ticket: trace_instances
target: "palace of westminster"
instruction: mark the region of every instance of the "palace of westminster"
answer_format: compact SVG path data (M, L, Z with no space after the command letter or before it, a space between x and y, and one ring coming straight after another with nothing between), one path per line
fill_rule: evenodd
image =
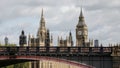
M53 46L53 38L52 34L50 37L50 32L48 28L47 30L45 23L46 23L44 18L43 11L43 9L41 13L41 18L38 30L36 37L36 38L30 35L28 37L28 46L44 46L46 47ZM86 24L84 18L82 10L81 10L78 23L76 26L76 46L79 47L93 47L93 40L89 40L88 42L88 29ZM67 47L73 47L73 41L72 34L73 33L69 32L69 36L66 37L66 39L62 39L62 37L58 37L58 46ZM24 46L27 45L26 37L24 33L24 31L22 31L19 40L20 38L19 42L20 46ZM97 41L96 46L98 46L98 40L95 41Z
M76 42L74 43L73 39L72 34L70 31L68 36L66 36L66 39L61 38L63 37L58 37L57 43L58 45L58 47L97 47L101 47L102 45L99 46L99 44L98 40L92 41L94 40L88 40L88 28L85 22L85 21L82 9L81 10L79 17L78 23L77 23L75 28L76 32L75 31L76 35ZM27 37L24 32L24 31L23 29L19 38L19 45L22 46L36 46L49 47L54 46L53 43L53 37L54 36L50 35L50 30L46 28L46 27L45 23L46 24L43 12L43 9L42 9L40 22L39 25L39 26L36 37L32 36L29 33L28 37L28 41L27 42ZM40 68L38 67L42 68L38 65L42 65L46 68L62 68L60 67L64 64L60 63L57 63L49 61L42 61L44 62L39 61L37 62L30 62L30 64L29 68ZM113 47L113 54L111 55L116 56L120 56L120 45L116 44L118 45L112 46L113 45L109 45ZM77 67L73 67L68 65L64 65L64 68L75 68ZM5 41L6 46L8 43L8 39L6 36ZM119 61L118 63L114 64L114 66L116 66L116 65L120 67ZM57 67L55 66L58 64L60 64ZM48 67L44 65L47 65L48 63ZM50 66L55 65L52 67ZM116 68L116 67L112 67L115 68ZM75 43L75 46L74 45Z
M98 40L92 41L94 40L89 40L88 42L88 28L85 22L85 21L82 9L81 8L81 12L80 13L78 22L76 26L76 30L75 28L76 32L75 31L76 35L76 42L75 46L73 46L73 41L72 34L73 33L69 32L69 36L66 37L66 39L62 39L62 37L58 37L57 44L58 42L58 47L97 47L101 47L102 45L99 46L99 44ZM29 35L28 38L28 46L43 46L48 47L53 46L53 38L52 34L50 37L50 33L49 29L46 28L45 23L46 23L44 18L43 11L43 9L41 13L40 28L39 26L36 38ZM26 37L24 33L24 31L22 31L20 36L19 38L19 42L20 46L26 46L27 44ZM117 44L113 49L113 54L111 55L116 56L120 56L120 50L119 52L120 48L120 45ZM32 64L32 68L38 68L35 66L39 65L40 62L36 63L38 62L33 62ZM115 62L117 63L113 64L113 68L115 68L120 67L120 66L119 62ZM64 68L73 68L75 67L71 67L67 66L67 67ZM51 63L54 64L56 65L56 63ZM110 46L112 46L111 44ZM53 67L55 68L55 66Z

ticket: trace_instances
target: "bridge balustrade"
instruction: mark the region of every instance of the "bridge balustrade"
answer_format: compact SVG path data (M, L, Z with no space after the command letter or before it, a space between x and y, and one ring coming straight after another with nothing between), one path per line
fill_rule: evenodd
M112 52L112 47L19 47L15 46L17 47L0 47L0 54L7 54L5 53L9 54L13 54L12 55L16 54L20 55L25 54L81 54L82 56L83 53L87 55L88 54L92 55L93 54L99 54L97 55L104 54L111 54Z
M18 50L20 52L24 52L22 53L26 52L27 48L25 47L19 47Z
M1 47L0 50L0 55L4 55L9 54L7 48Z
M68 53L68 48L64 47L60 47L59 52L60 53Z
M0 48L0 52L7 52L7 48Z
M99 53L102 51L100 49L102 48L95 47L97 48L92 48L92 52Z
M81 48L81 51L79 52L84 53L89 53L90 52L88 47L84 48Z
M79 53L79 49L75 47L71 47L70 50L71 55L72 54L75 53Z
M36 53L38 51L36 49L38 48L34 47L29 47L29 52L32 53Z
M46 53L47 52L47 48L45 47L39 47L39 52L42 53Z
M49 48L49 53L57 53L58 51L57 52L58 48L52 47Z
M112 49L107 47L106 47L104 47L103 50L104 53L107 52L105 53L109 52L107 53L112 52Z

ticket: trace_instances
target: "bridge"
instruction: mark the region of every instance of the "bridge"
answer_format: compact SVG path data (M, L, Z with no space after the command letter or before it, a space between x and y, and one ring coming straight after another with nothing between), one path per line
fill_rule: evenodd
M65 63L67 64L71 64L77 66L79 68L112 68L113 60L112 62L113 57L111 56L112 52L112 47L60 47L56 46L52 47L42 47L38 46L34 47L25 46L23 47L15 46L9 47L1 46L0 49L0 67L17 63L29 61L44 60L52 61L57 62Z

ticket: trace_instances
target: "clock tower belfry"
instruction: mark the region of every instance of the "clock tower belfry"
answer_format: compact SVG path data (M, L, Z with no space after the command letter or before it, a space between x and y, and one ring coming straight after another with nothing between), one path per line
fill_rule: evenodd
M81 10L78 23L76 26L76 46L79 47L87 47L88 45L87 46L88 38L88 29L86 24L85 23L84 16L83 15L82 8Z

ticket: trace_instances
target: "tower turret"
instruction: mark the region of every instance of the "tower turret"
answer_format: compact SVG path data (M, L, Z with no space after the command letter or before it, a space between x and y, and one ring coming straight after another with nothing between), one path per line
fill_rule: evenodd
M48 47L50 46L50 38L49 29L47 29L45 41L45 46Z
M70 46L73 46L72 34L70 30L69 35L69 40Z
M43 10L42 8L41 16L40 25L40 29L46 30L44 29L46 29L45 24L45 20L43 14Z
M53 46L53 36L51 34L50 45L51 46Z
M80 27L86 27L84 26L88 27L87 26L85 23L85 19L84 18L82 8L79 16L79 20L77 25L78 29Z
M4 42L5 40L5 46L9 45L8 44L8 37L5 37Z
M28 38L28 46L31 46L31 35L29 33Z
M60 45L60 39L58 35L58 41L57 39L58 43L57 41L59 47Z
M23 29L19 38L19 45L21 46L25 46L27 44L26 37L24 33L24 31Z

